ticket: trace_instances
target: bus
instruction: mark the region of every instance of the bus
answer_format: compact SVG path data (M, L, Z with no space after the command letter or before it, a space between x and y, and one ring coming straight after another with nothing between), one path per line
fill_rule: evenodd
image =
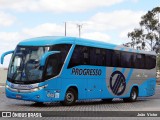
M37 103L52 102L60 102L64 105L70 106L75 104L77 100L100 99L107 102L111 102L114 98L118 98L123 99L124 102L135 102L137 99L137 97L146 97L155 95L156 79L156 54L152 52L143 51L103 42L81 38L71 37L50 36L41 37L33 38L22 41L16 46L15 50L13 50L3 53L1 57L1 64L3 64L4 58L7 54L12 54L12 55L8 69L8 71L5 89L6 97L13 99L29 101L33 101Z

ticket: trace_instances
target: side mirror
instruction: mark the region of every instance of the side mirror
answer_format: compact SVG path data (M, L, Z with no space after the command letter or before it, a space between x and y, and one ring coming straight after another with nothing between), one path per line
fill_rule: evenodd
M14 50L6 52L1 55L1 63L2 65L4 61L4 57L9 54L13 54L14 52Z
M44 66L45 64L45 62L48 57L49 56L55 54L60 53L60 51L50 51L48 52L47 52L41 57L40 62L40 66Z

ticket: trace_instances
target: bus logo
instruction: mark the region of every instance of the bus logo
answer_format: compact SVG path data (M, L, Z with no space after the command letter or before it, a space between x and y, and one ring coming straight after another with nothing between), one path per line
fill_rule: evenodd
M124 92L126 87L126 83L125 76L119 71L115 71L111 74L110 81L110 87L113 93L118 96L123 94L123 92Z

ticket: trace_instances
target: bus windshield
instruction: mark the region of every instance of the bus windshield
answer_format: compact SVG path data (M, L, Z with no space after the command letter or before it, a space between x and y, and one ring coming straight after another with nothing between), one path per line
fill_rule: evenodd
M31 81L38 80L42 78L42 74L43 70L44 69L40 68L39 63L41 57L45 52L49 51L49 47L24 47L18 46L11 60L11 62L9 68L8 74L8 78L17 81Z
M65 59L70 47L70 46L59 44L60 45L55 45L48 47L41 47L33 46L35 47L21 46L17 46L17 47L12 57L9 67L7 78L10 82L17 83L23 83L21 84L28 83L36 83L41 81L44 79L48 79L55 76L59 74L60 71ZM41 58L44 53L48 51L60 51L60 54L54 54L48 57L45 67L41 67L39 64ZM49 74L49 67L51 72ZM57 67L58 64L58 69ZM52 66L52 70L51 68ZM66 46L68 47L65 47Z

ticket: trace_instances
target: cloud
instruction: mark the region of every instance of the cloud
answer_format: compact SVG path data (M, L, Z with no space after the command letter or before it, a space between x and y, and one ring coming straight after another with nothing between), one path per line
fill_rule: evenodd
M140 0L131 0L131 2L136 3L140 2L138 1Z
M130 39L128 37L128 33L132 31L133 31L134 28L131 28L123 30L119 33L119 36L118 37L122 39L123 39L123 43L126 43L130 41Z
M9 42L13 42L11 43L19 41L22 37L21 36L19 32L0 32L0 40L4 40L3 41L8 43ZM3 43L3 42L2 41L2 43Z
M19 11L43 11L60 12L80 12L95 9L93 8L106 7L123 2L125 0L100 0L102 1L96 0L63 0L0 0L0 8L3 9L11 9Z
M1 45L0 48L0 55L5 52L9 50L13 50L19 42L20 41L24 39L33 38L31 37L48 36L55 36L59 35L60 36L64 36L64 25L61 25L53 23L46 23L39 25L33 28L26 28L21 31L17 32L0 32ZM104 41L109 41L110 37L104 33L94 32L85 32L85 30L82 34L82 37L85 38L97 40ZM78 29L76 25L72 23L71 25L71 23L66 27L68 28L67 32L67 36L71 36L78 37ZM10 55L5 58L4 65L0 65L0 67L7 67L9 63L11 56L12 55Z
M91 33L86 33L82 34L82 38L85 38L95 40L107 42L109 42L111 38L109 37L110 36L104 33L96 32L89 32Z
M4 12L0 12L0 26L9 26L13 24L15 20L15 17L11 15Z
M16 46L21 39L23 39L22 35L18 32L0 32L0 38L1 42L0 49L0 56L5 52L10 50L14 50ZM5 57L4 64L5 65L1 65L0 63L0 67L7 67L9 63L11 56L12 55L8 55Z
M22 31L22 33L28 36L28 37L32 37L47 36L64 36L65 29L64 24L49 23L46 23L39 25L32 28L24 28ZM78 35L78 29L76 24L71 23L67 23L67 36L77 37Z
M138 11L124 10L120 10L118 11L109 12L103 13L98 13L92 17L91 18L87 23L91 23L87 25L90 27L88 28L93 29L97 29L98 31L113 30L117 30L124 29L128 28L132 26L132 27L137 26L141 18L141 16L145 13L142 11Z
M103 41L113 43L113 39L120 40L115 43L118 44L125 43L128 39L127 37L127 33L133 30L139 23L141 16L145 13L142 11L120 10L118 11L117 11L98 13L93 16L87 20L82 22L80 21L73 21L67 22L67 36L71 36L78 37L78 28L76 24L76 23L83 24L81 31L81 37L90 39ZM0 32L1 45L0 48L1 49L0 54L1 54L6 51L12 49L14 49L17 44L21 40L34 37L43 36L64 36L64 23L59 24L53 23L44 23L37 26L31 27L26 27L19 31L15 32ZM7 58L7 59L9 63L9 58ZM116 33L116 38L115 36Z
M10 50L14 50L20 40L23 39L23 35L22 35L18 32L0 32L0 38L1 42L0 49L0 56L5 52ZM10 55L6 57L5 60L7 62L4 62L4 65L0 65L0 67L3 66L8 66L11 55Z
M22 30L23 33L28 35L29 36L33 37L44 36L55 35L59 36L62 35L63 30L64 32L64 27L61 25L60 25L53 23L45 23L40 25L39 25L33 28L26 28Z

